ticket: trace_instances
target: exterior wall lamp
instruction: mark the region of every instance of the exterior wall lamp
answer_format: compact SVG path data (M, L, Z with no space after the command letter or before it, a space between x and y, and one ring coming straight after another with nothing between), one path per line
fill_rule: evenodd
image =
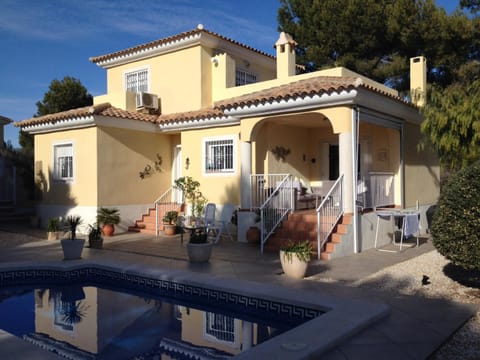
M188 156L185 161L185 169L187 169L188 171L190 164L190 160Z

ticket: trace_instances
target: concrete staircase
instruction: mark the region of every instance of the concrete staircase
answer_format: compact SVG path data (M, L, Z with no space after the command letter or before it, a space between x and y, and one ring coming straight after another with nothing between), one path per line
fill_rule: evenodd
M156 235L156 213L157 213L155 208L149 208L147 213L142 215L141 219L135 221L135 225L129 226L128 231L146 234L151 234ZM166 212L171 211L177 211L180 213L182 208L181 204L173 203L166 204L162 204L162 206L159 206L159 226L158 230L163 231L164 229L162 219Z
M317 251L317 213L313 210L306 210L302 211L297 211L290 214L287 219L283 221L279 228L275 232L267 241L263 249L268 252L278 252L282 245L289 240L298 241L302 241L306 240L310 241L316 253ZM347 235L351 231L352 225L352 215L343 215L321 251L321 259L328 260L338 256L338 252L341 247L343 237Z

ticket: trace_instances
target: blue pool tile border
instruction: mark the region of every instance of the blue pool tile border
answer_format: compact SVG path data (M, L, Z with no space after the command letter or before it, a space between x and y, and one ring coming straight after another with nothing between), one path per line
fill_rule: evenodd
M21 269L0 271L0 287L39 285L55 285L90 284L102 287L103 286L118 289L123 289L142 292L158 296L201 305L208 307L215 303L215 307L230 312L238 312L246 316L256 316L260 313L268 320L273 320L293 324L298 324L315 318L325 313L326 309L318 309L277 301L249 296L236 293L187 284L174 281L149 277L143 275L133 274L92 267L85 267L80 269L66 270L42 269Z

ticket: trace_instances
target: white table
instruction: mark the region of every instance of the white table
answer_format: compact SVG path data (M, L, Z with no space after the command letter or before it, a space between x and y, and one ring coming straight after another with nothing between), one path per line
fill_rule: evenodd
M419 217L420 213L417 211L406 210L388 209L377 209L375 212L377 216L376 232L375 239L375 249L381 251L392 252L396 252L395 250L377 249L378 233L379 229L379 225L380 219L389 220L389 221L394 220L398 218L402 219L402 224L400 241L398 244L395 240L395 221L393 221L392 230L392 241L394 245L400 246L399 252L401 251L403 246L403 241L405 236L414 235L416 236L416 246L419 246Z

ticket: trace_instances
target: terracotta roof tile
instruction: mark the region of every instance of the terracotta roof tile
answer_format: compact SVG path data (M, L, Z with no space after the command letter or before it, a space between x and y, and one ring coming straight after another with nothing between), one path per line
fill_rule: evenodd
M386 92L364 83L360 77L346 77L324 76L320 76L301 80L244 95L216 102L214 107L223 110L241 106L245 106L267 102L284 100L293 98L325 94L361 87L395 99L404 102L400 97L392 95Z
M50 123L54 123L58 121L66 120L97 115L120 118L137 120L151 122L156 122L157 116L135 112L126 111L113 107L108 103L105 103L96 105L79 108L61 112L28 119L15 123L14 126L19 127L24 127L34 125L38 125Z
M249 46L219 34L202 28L202 29L197 28L193 30L185 32L175 35L135 46L115 52L103 55L92 57L89 60L94 63L99 63L110 60L114 58L121 57L134 54L140 51L151 49L160 46L170 43L180 41L187 38L199 34L204 33L218 38L237 45L249 50L253 51L270 58L275 58L271 55Z
M219 109L206 108L201 110L195 111L186 112L160 115L158 118L158 122L162 124L192 120L199 119L204 119L211 118L220 117L224 116L223 111Z

